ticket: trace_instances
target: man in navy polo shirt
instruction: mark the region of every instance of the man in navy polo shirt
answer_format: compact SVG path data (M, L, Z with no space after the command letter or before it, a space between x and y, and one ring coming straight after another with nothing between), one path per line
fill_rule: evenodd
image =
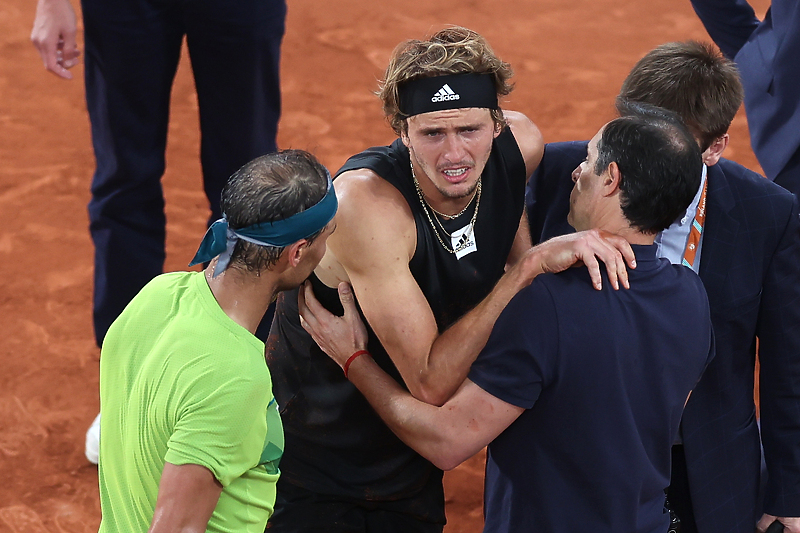
M458 392L441 408L415 400L366 356L351 357L364 348L366 338L346 283L339 286L346 314L339 319L324 311L307 288L300 309L307 330L332 358L347 368L347 375L401 440L443 469L453 468L488 444L485 503L486 531L551 531L666 532L670 524L663 491L669 485L671 444L676 438L684 404L714 352L707 296L699 279L692 270L657 258L654 237L688 207L698 187L702 166L700 149L680 121L669 112L643 106L632 115L612 120L590 141L587 159L574 171L569 222L578 230L597 228L624 236L634 249L638 266L629 272L630 290L593 289L586 267L538 277L512 300L500 317L487 344Z

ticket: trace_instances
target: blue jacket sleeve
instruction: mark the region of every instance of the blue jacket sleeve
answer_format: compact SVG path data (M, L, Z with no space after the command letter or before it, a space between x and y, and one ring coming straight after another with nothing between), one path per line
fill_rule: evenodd
M796 198L784 234L765 276L757 329L759 341L760 379L760 400L762 439L768 475L764 506L765 512L778 516L800 516L800 266L800 217Z
M761 22L756 18L753 8L744 0L691 0L692 6L712 39L728 58L733 59Z

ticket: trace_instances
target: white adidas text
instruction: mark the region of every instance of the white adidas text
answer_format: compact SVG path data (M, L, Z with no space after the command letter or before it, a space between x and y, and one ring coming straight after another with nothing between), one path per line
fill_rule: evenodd
M432 97L431 101L433 102L437 102L453 100L459 100L460 98L461 97L457 94L453 94L455 95L450 95L436 96Z
M431 99L432 102L437 102L455 100L459 100L460 96L451 89L448 84L445 84Z

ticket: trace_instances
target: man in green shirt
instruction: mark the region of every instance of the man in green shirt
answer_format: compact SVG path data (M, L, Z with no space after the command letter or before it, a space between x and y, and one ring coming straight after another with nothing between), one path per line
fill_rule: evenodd
M231 178L222 195L223 218L210 227L192 264L211 261L203 272L175 272L156 277L131 302L109 330L101 354L100 387L102 419L99 471L102 518L100 532L167 531L262 532L273 510L279 460L283 450L283 433L264 356L264 344L253 335L267 307L279 291L296 287L311 273L326 250L326 240L336 225L332 221L338 205L328 171L308 153L292 150L261 157L240 168Z

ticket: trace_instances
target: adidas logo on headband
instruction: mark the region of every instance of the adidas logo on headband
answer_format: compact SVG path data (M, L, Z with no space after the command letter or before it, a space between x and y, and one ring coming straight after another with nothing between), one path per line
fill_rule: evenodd
M449 75L423 77L404 82L398 85L399 106L400 112L408 117L424 113L459 108L479 108L498 109L497 92L492 74L462 73ZM457 91L451 87L457 87Z
M444 84L440 90L431 98L431 102L439 102L453 100L459 100L460 96L452 90L448 84Z

